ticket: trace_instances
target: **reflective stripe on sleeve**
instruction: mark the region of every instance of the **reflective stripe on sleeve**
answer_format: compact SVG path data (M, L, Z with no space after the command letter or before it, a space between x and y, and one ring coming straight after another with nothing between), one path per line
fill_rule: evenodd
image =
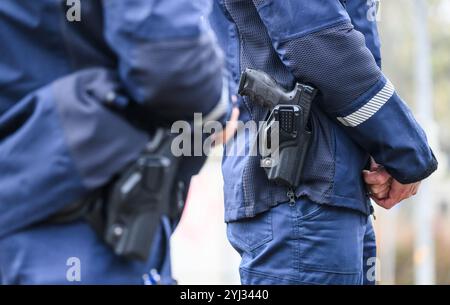
M393 95L395 91L395 89L391 82L388 80L384 87L368 102L363 106L356 111L344 117L339 117L337 118L343 125L351 127L355 127L361 124L371 118Z

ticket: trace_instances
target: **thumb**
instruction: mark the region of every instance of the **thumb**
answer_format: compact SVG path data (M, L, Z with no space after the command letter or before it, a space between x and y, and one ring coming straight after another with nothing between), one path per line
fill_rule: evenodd
M375 161L373 157L370 157L370 171L377 171L381 166Z
M381 167L375 171L370 171L364 170L363 173L363 177L366 184L373 185L381 185L387 183L391 177L390 176L388 172L382 167Z

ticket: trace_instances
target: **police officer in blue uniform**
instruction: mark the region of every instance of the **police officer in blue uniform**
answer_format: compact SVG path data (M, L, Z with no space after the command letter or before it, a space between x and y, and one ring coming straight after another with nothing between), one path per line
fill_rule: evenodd
M51 216L103 186L129 163L137 159L149 140L149 134L130 122L129 109L143 106L148 111L140 114L148 123L170 122L181 119L192 120L193 112L200 112L212 120L224 118L228 108L228 98L222 100L222 57L219 52L205 16L210 8L210 1L158 0L109 0L73 1L51 0L29 1L3 0L0 4L0 168L0 283L7 284L110 284L173 283L170 267L169 239L174 225L167 217L163 218L153 242L148 261L142 262L118 257L102 240L85 220L57 223L47 221Z
M427 142L426 135L381 69L380 46L376 24L376 1L354 0L341 1L337 0L216 0L211 20L227 59L226 63L230 74L230 90L236 94L241 72L248 68L265 72L275 79L284 89L291 90L296 82L311 84L319 90L319 95L313 103L310 123L313 133L302 174L301 183L295 190L295 200L289 204L288 188L269 183L258 156L226 154L223 162L225 201L225 214L229 240L242 257L240 268L241 281L245 284L373 284L376 256L375 236L369 216L373 210L369 196L383 207L389 208L418 191L418 184L436 170L437 162ZM240 119L244 121L263 121L267 112L247 97L239 97ZM248 150L258 137L254 131L249 137L246 133L238 133L235 140L228 145L226 152L232 152L239 148ZM369 194L365 182L369 185Z

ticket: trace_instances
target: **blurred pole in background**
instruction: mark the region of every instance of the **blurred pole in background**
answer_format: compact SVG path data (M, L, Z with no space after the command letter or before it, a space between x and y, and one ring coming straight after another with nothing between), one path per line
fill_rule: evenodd
M415 0L413 7L414 11L415 37L415 43L416 57L415 62L416 68L415 72L416 88L416 111L418 119L427 132L431 146L436 148L437 140L437 131L433 117L432 75L430 41L428 34L427 17L427 5L426 0ZM415 267L415 283L421 285L435 283L435 257L433 233L433 212L435 204L434 196L434 192L432 180L427 180L422 183L421 189L415 201L414 211L415 235L414 261Z
M396 256L398 231L397 230L397 226L399 210L400 207L395 207L388 211L382 209L374 204L377 216L380 215L374 222L374 224L380 233L377 237L378 241L378 256L380 260L379 273L377 277L381 284L386 285L394 285L396 282L396 268L397 258Z

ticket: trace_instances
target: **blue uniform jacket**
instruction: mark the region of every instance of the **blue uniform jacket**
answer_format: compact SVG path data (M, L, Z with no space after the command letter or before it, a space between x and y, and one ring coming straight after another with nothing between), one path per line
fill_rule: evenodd
M315 202L351 208L367 214L370 210L370 203L366 194L361 172L368 165L369 155L385 167L392 176L402 183L416 182L429 176L437 167L437 162L429 146L424 132L414 118L410 110L397 93L393 85L381 70L380 46L375 19L375 1L357 0L339 1L335 0L216 0L211 20L227 59L226 63L230 74L231 93L235 93L241 72L246 68L263 70L271 75L283 86L290 89L296 81L312 84L321 91L312 109L313 140L307 156L301 184L296 191L296 196L306 196ZM232 221L247 217L252 217L282 202L288 201L287 189L269 183L260 164L260 156L251 157L246 153L256 140L256 133L251 131L237 135L237 140L228 145L223 162L226 216L226 221ZM267 112L247 99L240 98L241 121L263 121Z
M194 112L209 113L216 110L222 91L222 57L217 47L205 16L210 10L210 1L160 0L97 0L81 1L81 21L68 22L67 15L73 7L60 0L1 0L0 8L0 236L41 220L104 184L142 151L148 139L146 133L133 127L119 114L133 102L146 107L148 120L162 120L192 119ZM104 103L114 104L120 111L112 111Z

